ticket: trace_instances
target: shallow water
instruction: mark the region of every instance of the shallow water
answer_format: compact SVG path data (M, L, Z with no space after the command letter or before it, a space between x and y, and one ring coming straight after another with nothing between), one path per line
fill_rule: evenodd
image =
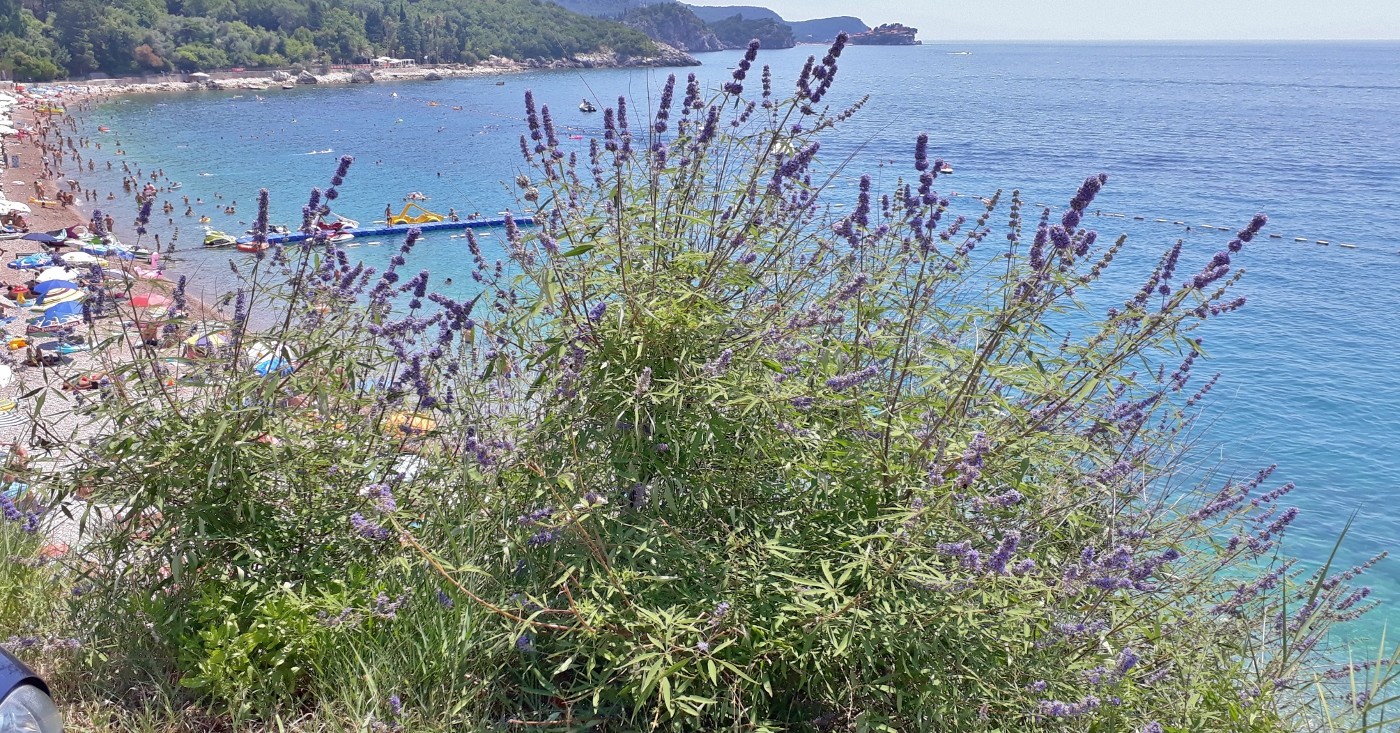
M1250 271L1241 288L1250 305L1208 330L1209 364L1197 373L1225 372L1212 404L1200 460L1243 474L1277 461L1276 482L1295 481L1304 515L1285 543L1287 551L1313 560L1324 559L1347 516L1361 512L1339 563L1353 565L1400 537L1400 514L1385 511L1400 491L1400 372L1396 368L1400 209L1400 44L1114 44L974 44L848 49L832 101L839 106L866 92L874 96L828 156L854 155L852 172L869 172L886 185L910 169L913 136L929 131L935 154L952 162L957 172L941 186L977 196L1018 186L1028 201L1062 206L1085 175L1104 170L1112 177L1096 208L1145 218L1088 218L1105 236L1132 235L1119 280L1130 289L1157 254L1181 236L1189 243L1184 263L1198 264L1230 238L1202 224L1236 228L1263 210L1282 239L1257 239L1237 261ZM182 195L239 202L233 218L204 205L217 228L241 232L253 218L258 187L274 191L273 221L295 223L309 187L326 186L341 153L357 157L336 209L368 223L413 190L430 196L429 208L491 214L513 202L508 183L519 166L521 97L527 86L554 109L556 122L579 135L597 132L601 116L577 112L578 99L629 96L640 109L668 71L597 70L548 72L473 79L262 92L207 93L120 99L89 115L88 129L105 123L104 155L119 137L129 162L183 182ZM426 266L467 286L464 241L434 234L416 252ZM1373 614L1360 629L1369 636L1400 615L1400 575L1389 560L1369 580L1391 609ZM228 254L190 252L182 264L216 292ZM725 78L738 55L705 54L699 74L713 87ZM782 78L790 78L812 47L763 54ZM348 251L376 265L386 261L396 243L379 239ZM176 197L181 248L197 247L199 234ZM120 167L97 177L120 193Z

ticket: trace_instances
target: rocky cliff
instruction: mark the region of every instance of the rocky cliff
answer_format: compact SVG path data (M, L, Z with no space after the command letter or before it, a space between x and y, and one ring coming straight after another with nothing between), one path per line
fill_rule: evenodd
M678 3L668 4L658 4L630 9L622 17L622 23L642 32L652 39L684 51L693 52L722 51L726 46L709 27L686 6Z

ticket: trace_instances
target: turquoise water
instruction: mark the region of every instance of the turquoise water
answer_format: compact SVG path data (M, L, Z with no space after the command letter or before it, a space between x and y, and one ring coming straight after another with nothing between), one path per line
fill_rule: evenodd
M1347 516L1360 512L1340 562L1355 565L1400 537L1400 514L1387 511L1400 490L1400 373L1397 368L1400 255L1400 44L1033 45L963 44L899 48L855 47L844 56L833 102L840 105L868 92L873 98L828 155L854 155L853 172L870 172L887 183L910 168L912 138L929 131L935 153L957 167L943 187L978 196L1019 186L1027 201L1063 204L1086 174L1107 171L1111 181L1096 205L1103 212L1145 216L1145 220L1089 217L1104 235L1132 235L1118 282L1134 288L1152 259L1180 236L1189 243L1182 263L1199 264L1230 237L1203 224L1235 228L1263 210L1282 239L1257 239L1242 258L1249 307L1215 323L1207 333L1208 369L1222 371L1198 457L1240 475L1277 461L1275 480L1299 483L1293 497L1305 512L1285 548L1303 558L1324 559ZM336 209L368 223L411 190L428 194L430 208L495 213L514 201L507 184L519 167L521 96L527 87L552 106L558 123L586 134L601 121L576 111L579 98L632 97L640 108L667 71L592 70L355 87L274 89L261 94L208 93L120 99L89 115L89 128L107 124L103 154L120 138L127 162L183 182L181 194L239 202L232 218L204 205L216 228L242 231L253 218L258 187L274 191L274 221L295 222L310 186L326 186L339 154L357 156ZM198 226L175 211L186 267L216 291L228 254L197 253ZM468 272L462 240L436 234L416 253L437 273ZM1400 617L1400 574L1389 560L1369 579L1391 610L1372 615L1365 630ZM713 88L725 77L737 54L705 54L699 73ZM790 77L813 47L763 54L781 78ZM388 259L391 241L350 250L377 265ZM120 193L120 169L102 180Z

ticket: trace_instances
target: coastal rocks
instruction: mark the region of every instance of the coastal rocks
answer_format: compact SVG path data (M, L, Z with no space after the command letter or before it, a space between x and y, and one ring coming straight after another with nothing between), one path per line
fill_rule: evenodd
M424 80L433 81L441 80L444 78L441 74L436 71L431 71L422 77Z
M702 63L689 54L665 43L657 41L653 43L657 48L656 54L647 56L632 56L613 52L589 54L579 54L572 59L548 63L548 68L640 68L698 66Z
M658 51L654 56L636 57L631 57L624 55L614 55L616 65L626 67L669 67L698 66L702 63L689 54L663 42L655 42Z
M897 23L879 25L868 32L852 34L849 38L849 43L856 45L922 45L916 39L917 29Z
M292 75L285 71L280 70L276 70L271 73L270 78L273 82L285 82L293 79Z
M350 83L355 84L374 83L375 79L373 75L369 70L361 69L357 69L351 73Z
M296 78L296 83L306 85L313 84L317 84L319 81L316 76L307 71L302 71Z

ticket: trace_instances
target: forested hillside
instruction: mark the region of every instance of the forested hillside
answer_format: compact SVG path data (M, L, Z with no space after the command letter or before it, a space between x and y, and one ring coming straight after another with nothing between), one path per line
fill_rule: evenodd
M796 45L792 29L780 20L766 17L754 19L746 18L742 15L735 15L718 21L707 23L720 41L730 48L744 47L751 39L758 39L763 47L769 49L790 48Z
M699 17L707 23L715 23L739 15L751 20L768 19L782 23L786 22L779 14L772 10L764 7L735 5L727 6L710 6L692 5L691 9Z
M676 5L675 0L552 0L557 4L574 12L595 17L612 18L619 18L631 11L656 5Z
M442 63L474 63L492 55L514 58L559 58L606 48L627 55L652 53L656 47L644 34L610 21L575 14L542 0L187 0L0 0L0 67L19 80L36 81L99 72L114 75L319 62L348 63L385 55Z
M631 9L620 17L623 23L644 33L650 38L688 52L718 51L737 44L726 44L686 5L679 3L657 3ZM742 43L747 44L748 38Z

